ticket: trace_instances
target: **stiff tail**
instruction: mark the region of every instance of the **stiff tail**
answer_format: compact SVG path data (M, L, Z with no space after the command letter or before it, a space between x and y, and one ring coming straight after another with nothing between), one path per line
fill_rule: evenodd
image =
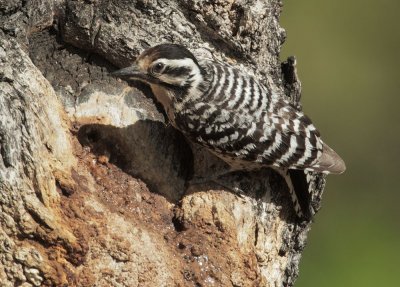
M311 204L312 202L312 176L310 173L303 170L289 170L288 175L290 178L292 189L290 188L290 184L288 184L292 199L297 215L302 218L306 220L311 220L315 212Z
M325 179L320 177L318 173L301 170L297 170L289 169L290 170L275 169L285 180L289 190L292 200L295 211L298 217L304 220L310 221L313 217L320 207L319 200L322 195L323 186L319 186L325 184Z

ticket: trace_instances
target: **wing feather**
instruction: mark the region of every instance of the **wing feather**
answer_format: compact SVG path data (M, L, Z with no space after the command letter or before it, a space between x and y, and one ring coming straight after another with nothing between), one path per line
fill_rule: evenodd
M345 168L343 160L330 148L322 142L319 133L309 118L285 101L279 99L280 110L265 111L257 115L244 110L234 110L223 108L216 103L211 102L206 104L205 110L213 112L205 113L200 113L204 116L195 115L191 116L186 115L182 118L177 118L180 130L193 141L203 145L222 158L232 163L236 160L241 163L252 165L268 166L293 169L305 169L311 171L330 173L342 173Z

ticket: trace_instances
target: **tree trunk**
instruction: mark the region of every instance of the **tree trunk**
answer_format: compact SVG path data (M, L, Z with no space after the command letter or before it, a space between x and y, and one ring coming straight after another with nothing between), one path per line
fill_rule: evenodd
M246 193L239 196L214 184L187 186L191 176L213 173L225 165L202 148L190 145L181 134L166 124L165 117L147 86L139 83L128 84L110 77L108 73L119 67L128 66L144 48L164 42L182 43L196 55L209 57L239 65L278 92L285 92L297 105L300 93L300 83L297 78L293 58L281 65L278 53L286 35L278 23L281 6L280 0L215 1L119 0L29 0L23 1L1 0L0 8L0 286L292 286L298 274L299 261L310 225L309 221L298 224L283 180L269 169L249 174L237 173L226 179L244 188ZM314 198L318 207L324 185L324 178L318 178Z

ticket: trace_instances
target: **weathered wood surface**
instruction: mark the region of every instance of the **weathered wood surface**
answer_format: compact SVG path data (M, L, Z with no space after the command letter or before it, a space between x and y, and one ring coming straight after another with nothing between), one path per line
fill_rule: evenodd
M283 181L271 171L267 170L252 174L239 174L230 178L249 192L241 197L213 185L194 186L186 190L187 182L194 173L214 172L222 163L197 146L192 149L182 136L166 124L164 116L152 98L149 88L138 83L128 84L109 77L108 73L118 67L127 66L145 48L163 42L183 43L198 56L206 56L240 65L277 91L285 91L296 104L299 99L300 87L291 61L281 67L278 53L286 35L278 22L282 2L275 0L221 1L156 1L100 0L72 1L31 0L25 1L1 0L0 8L0 286L291 286L298 274L299 259L305 244L309 223L297 223ZM324 183L322 178L316 189L316 202L318 206Z

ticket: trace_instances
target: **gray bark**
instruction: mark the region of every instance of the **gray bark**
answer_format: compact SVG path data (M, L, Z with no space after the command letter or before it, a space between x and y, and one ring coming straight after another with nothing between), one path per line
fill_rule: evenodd
M297 78L294 58L281 65L278 53L286 35L278 22L282 3L276 0L218 1L108 0L67 1L36 0L19 1L1 0L0 5L0 286L292 286L298 274L298 265L310 226L309 222L297 223L283 180L269 169L249 174L237 174L226 179L247 191L241 197L216 185L208 184L187 187L187 183L193 174L207 174L225 166L203 149L189 144L181 134L166 124L165 117L146 86L139 83L128 84L112 78L107 74L117 68L129 65L144 48L164 42L173 42L185 45L198 56L205 56L239 65L276 91L288 95L296 105L300 98L300 83ZM325 180L319 177L314 196L317 210Z

